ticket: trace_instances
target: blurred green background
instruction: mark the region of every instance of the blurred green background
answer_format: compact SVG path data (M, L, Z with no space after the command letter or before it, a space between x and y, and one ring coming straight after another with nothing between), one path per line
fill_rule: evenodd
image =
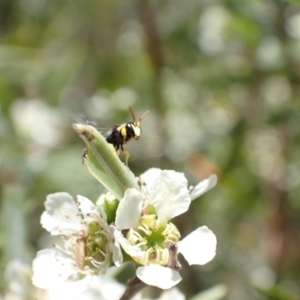
M271 299L288 300L299 299L300 291L300 122L300 6L282 1L260 0L166 0L162 1L132 0L91 1L87 0L1 0L0 5L0 203L0 274L4 274L7 263L16 258L30 264L36 253L44 245L47 234L39 223L47 194L64 190L74 196L81 194L95 201L103 190L80 162L84 145L71 126L77 116L82 115L104 128L131 119L128 106L132 106L138 119L147 108L151 111L142 122L143 133L140 140L132 142L125 147L132 153L128 164L137 176L151 167L174 169L185 173L191 186L215 172L219 179L217 186L192 204L190 211L173 220L184 236L199 226L206 225L218 236L217 258L205 266L188 267L183 258L182 281L178 287L189 298L198 293L222 285L227 292L209 299ZM0 279L0 294L4 295L9 283Z

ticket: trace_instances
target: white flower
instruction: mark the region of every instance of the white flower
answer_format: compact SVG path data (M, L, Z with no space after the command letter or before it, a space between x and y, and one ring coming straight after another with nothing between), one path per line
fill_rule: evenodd
M184 300L186 299L184 294L180 292L180 290L175 287L172 288L167 290L164 290L157 299L154 300ZM131 299L134 300L151 300L150 298L146 298L142 296L142 293L138 293Z
M18 260L11 260L6 266L4 275L7 286L5 294L3 300L28 299L40 299L38 300L46 299L46 294L43 290L36 288L32 285L31 280L32 272L30 266Z
M61 284L54 289L50 290L49 295L50 300L119 300L125 290L125 286L113 280L111 274L104 274L106 275L93 276L89 275L82 279L78 281L74 282L69 282Z
M68 193L55 193L48 196L45 203L46 209L41 218L41 225L53 235L61 235L64 243L64 247L60 247L55 244L53 249L45 249L38 252L36 257L33 262L33 284L38 287L49 290L49 294L54 294L61 293L64 289L71 290L70 294L78 295L84 291L90 284L96 280L94 275L98 275L106 272L111 263L111 255L115 264L120 264L121 251L119 245L115 245L113 239L115 228L107 224L106 215L101 207L94 205L91 201L84 197L78 195L77 204ZM67 298L69 299L75 299L74 297Z
M180 290L175 287L174 288L164 291L163 291L158 300L185 300L185 296L184 294L180 292Z
M179 242L180 234L175 226L169 222L171 219L187 211L192 200L193 200L215 186L217 179L216 175L212 175L207 179L199 183L190 194L187 185L187 180L183 174L173 171L155 169L151 169L141 175L142 186L141 191L134 189L128 189L120 203L117 211L115 224L117 229L127 231L126 238L134 248L127 248L123 246L124 241L120 243L123 248L136 262L142 266L138 267L136 274L143 282L149 285L153 285L164 289L168 289L177 284L181 279L180 275L178 271L181 267L177 259L178 252L183 254L189 264L197 264L202 265L207 263L215 256L216 248L216 237L206 226L200 227Z

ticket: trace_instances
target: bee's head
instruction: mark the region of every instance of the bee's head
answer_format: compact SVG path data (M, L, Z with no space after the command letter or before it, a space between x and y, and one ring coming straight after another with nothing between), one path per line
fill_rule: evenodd
M141 132L140 123L135 123L135 121L132 125L132 128L134 132L134 139L137 140L140 138Z
M136 140L138 140L139 139L141 135L141 131L140 124L139 122L129 122L126 124L126 128L127 132L130 132L131 139L132 138Z
M132 122L131 126L134 132L134 139L137 140L140 138L141 133L141 129L140 124L142 120L149 112L149 110L148 110L140 117L138 121L135 121L135 116L131 107L130 105L129 108L131 114L133 118L133 122Z

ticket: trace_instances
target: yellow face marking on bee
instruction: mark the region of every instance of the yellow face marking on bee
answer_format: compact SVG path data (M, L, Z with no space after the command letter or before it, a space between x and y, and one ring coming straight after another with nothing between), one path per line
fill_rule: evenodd
M141 128L136 126L132 126L133 130L135 134L134 139L137 140L140 138L141 132Z

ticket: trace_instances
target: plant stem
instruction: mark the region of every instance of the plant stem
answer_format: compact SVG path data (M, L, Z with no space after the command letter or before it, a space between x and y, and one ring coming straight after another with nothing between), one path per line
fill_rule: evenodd
M146 286L146 284L140 280L136 275L135 277L127 282L127 286L125 291L120 300L128 300L130 299L137 293Z

